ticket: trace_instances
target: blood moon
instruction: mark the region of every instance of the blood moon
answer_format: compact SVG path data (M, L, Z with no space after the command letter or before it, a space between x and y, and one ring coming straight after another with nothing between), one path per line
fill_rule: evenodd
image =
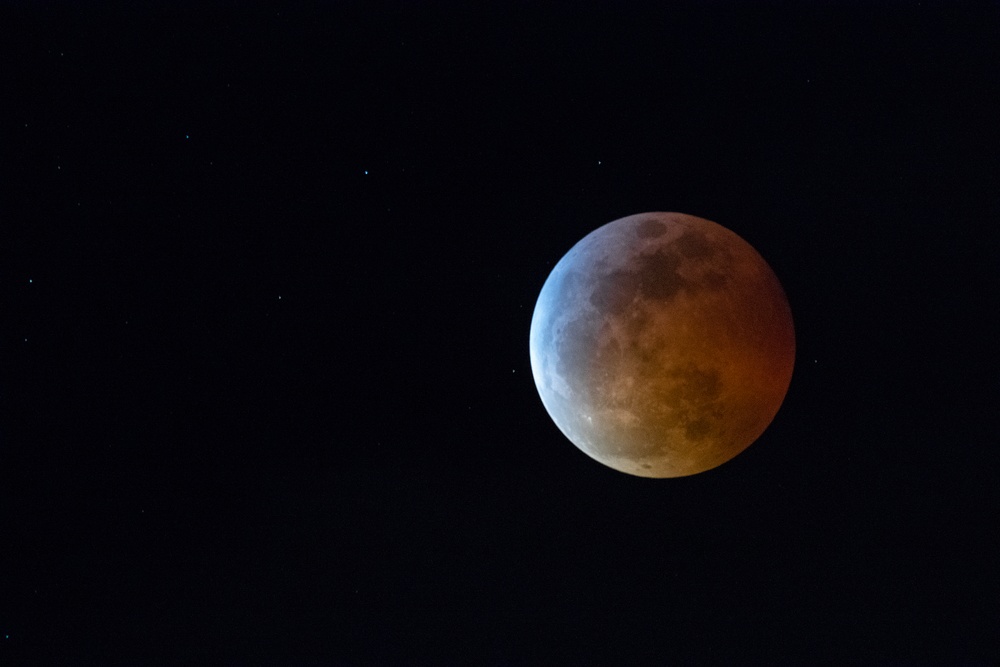
M778 279L763 258L737 234L709 220L683 214L657 212L629 216L604 225L581 240L558 262L545 282L535 306L530 331L530 354L533 377L546 410L567 438L590 457L618 471L645 477L679 477L703 472L728 461L752 444L773 420L787 392L794 366L795 338L789 305Z

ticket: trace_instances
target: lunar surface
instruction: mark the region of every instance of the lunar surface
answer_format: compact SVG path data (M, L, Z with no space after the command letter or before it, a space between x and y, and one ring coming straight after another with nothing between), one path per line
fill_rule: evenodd
M790 308L780 283L764 259L741 237L714 222L680 213L644 213L616 220L592 232L573 247L552 270L541 291L531 320L530 353L533 376L544 406L562 433L588 456L614 469L638 476L661 478L691 475L719 466L744 450L760 436L775 417L789 386L794 365L795 341Z

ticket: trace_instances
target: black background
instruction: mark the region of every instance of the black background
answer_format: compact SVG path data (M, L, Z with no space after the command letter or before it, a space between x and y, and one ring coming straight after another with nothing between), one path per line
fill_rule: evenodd
M150 8L28 2L3 9L0 234L0 664L222 664L997 664L1000 605L998 526L996 225L1000 214L1000 10L996 3L666 3L658 9L590 3L217 3ZM797 328L797 364L787 399L771 427L753 447L722 467L690 478L649 481L603 468L573 447L548 418L531 379L527 342L533 303L552 265L579 239L605 222L643 211L679 211L715 220L742 235L768 260L786 289Z

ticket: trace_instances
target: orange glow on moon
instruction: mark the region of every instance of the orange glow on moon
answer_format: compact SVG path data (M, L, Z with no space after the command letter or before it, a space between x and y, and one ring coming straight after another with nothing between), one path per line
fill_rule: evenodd
M774 418L789 387L795 358L795 340L790 308L780 283L764 259L741 237L714 222L680 213L644 213L616 220L596 230L575 245L551 272L539 296L531 322L530 349L532 372L545 408L566 437L589 456L616 470L643 477L675 477L702 473L731 459L757 440Z

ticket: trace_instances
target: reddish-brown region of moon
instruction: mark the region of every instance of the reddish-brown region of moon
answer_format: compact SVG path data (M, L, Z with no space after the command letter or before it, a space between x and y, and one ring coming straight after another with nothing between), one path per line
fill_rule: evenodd
M795 358L795 339L790 309L782 286L764 259L739 235L709 220L678 213L644 213L616 220L592 232L572 248L553 269L538 298L531 323L530 348L532 371L543 404L561 431L586 454L615 470L646 477L674 477L696 474L727 462L757 440L775 417L789 387Z

